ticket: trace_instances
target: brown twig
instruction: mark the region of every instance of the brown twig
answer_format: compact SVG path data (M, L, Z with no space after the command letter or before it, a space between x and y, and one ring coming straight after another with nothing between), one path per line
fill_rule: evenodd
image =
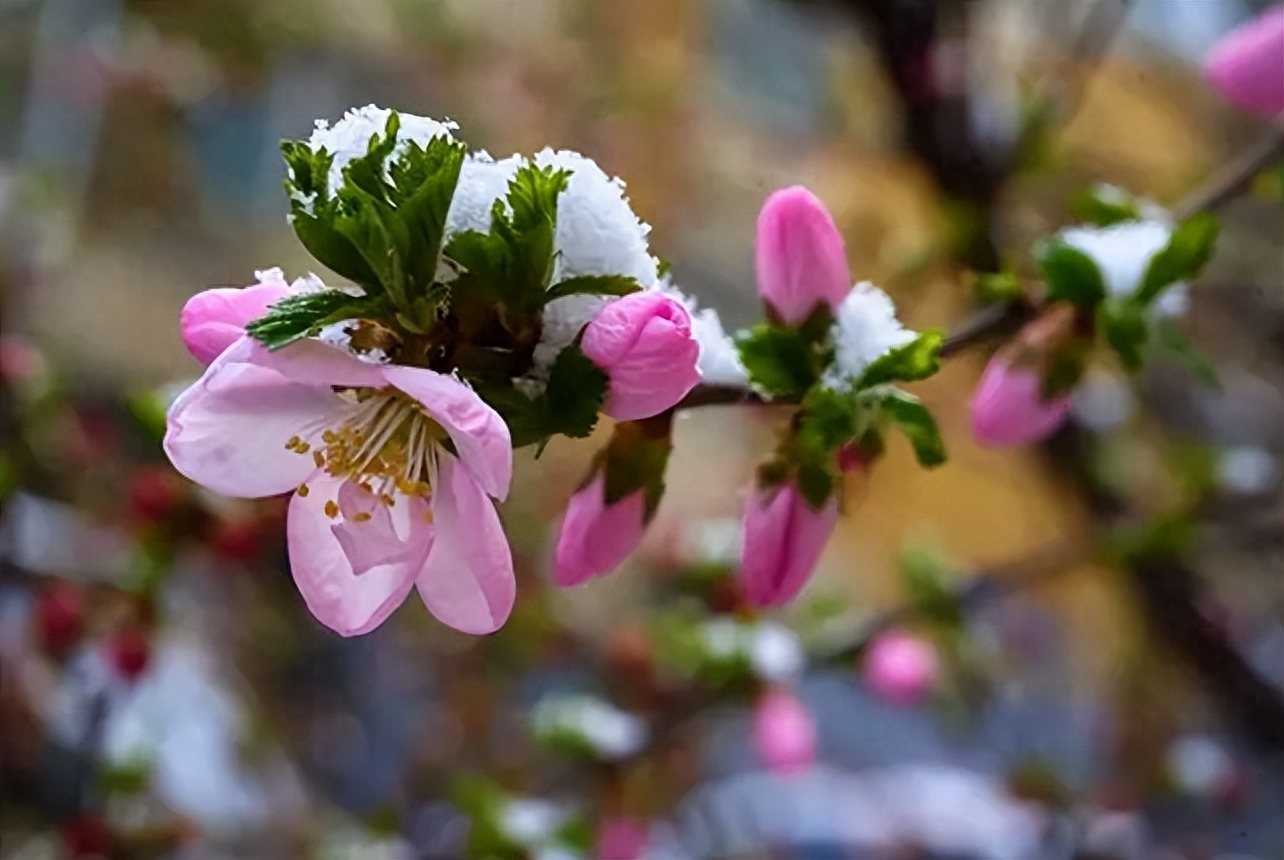
M1196 190L1185 197L1173 209L1174 216L1180 220L1202 212L1215 211L1243 192L1261 172L1273 162L1284 158L1284 129L1272 128L1234 159L1215 172Z

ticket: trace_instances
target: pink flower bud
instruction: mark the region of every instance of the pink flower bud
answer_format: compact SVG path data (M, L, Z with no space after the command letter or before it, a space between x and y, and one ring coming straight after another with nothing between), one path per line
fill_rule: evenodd
M888 701L901 706L913 706L919 704L934 685L937 674L937 658L934 649L922 640L900 631L892 631L878 636L870 643L864 664L864 682L875 692Z
M659 291L645 290L616 299L603 307L585 329L581 346L586 356L609 375L609 387L603 411L619 421L635 420L654 416L673 406L696 385L700 377L697 367L699 345L692 335L690 314L681 303Z
M639 490L608 506L605 502L605 481L599 473L590 483L572 496L562 523L556 546L554 581L562 587L575 586L613 570L621 564L642 540L645 527L645 490Z
M786 324L802 324L821 302L836 310L853 286L843 240L823 203L804 187L795 186L775 191L765 202L758 218L755 252L758 292Z
M631 817L616 815L606 815L599 821L596 835L595 854L596 860L639 860L646 849L649 833L646 823Z
M832 497L819 512L812 509L791 483L776 488L756 489L748 501L744 515L740 580L746 599L755 606L780 606L792 599L810 577L837 522L837 502Z
M757 700L753 717L752 741L758 756L769 769L781 776L791 776L808 768L815 761L816 729L813 718L800 701L789 692L781 690L769 690Z
M180 324L182 339L189 352L204 364L208 365L229 346L243 335L247 324L265 315L270 306L289 295L289 287L284 281L270 279L244 288L218 288L206 290L195 295L185 304L180 316Z
M1259 116L1272 117L1284 111L1284 5L1276 5L1251 21L1232 30L1215 43L1206 57L1205 74L1212 84L1232 103Z
M1042 380L1034 367L1014 367L1002 352L990 359L971 401L971 413L974 436L982 445L993 447L1021 446L1044 439L1057 430L1070 412L1070 396L1064 395L1045 401L1042 392Z

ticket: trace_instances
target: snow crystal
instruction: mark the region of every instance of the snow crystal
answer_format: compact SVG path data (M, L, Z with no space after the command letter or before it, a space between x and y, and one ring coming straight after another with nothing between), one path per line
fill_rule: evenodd
M383 134L392 111L372 105L351 109L331 127L325 120L317 120L308 144L315 151L324 148L334 156L329 175L327 191L332 193L343 184L343 168L354 158L366 155L372 136ZM458 129L457 124L449 121L442 122L430 118L399 112L400 125L397 136L399 145L393 157L411 141L425 147L432 139L440 136L453 137L451 132Z
M591 159L572 151L545 149L535 156L534 162L542 167L552 166L573 171L567 187L558 200L556 246L559 253L554 282L577 276L617 274L632 277L645 286L653 285L657 276L657 264L649 251L647 239L650 227L640 221L629 205L622 180L610 177Z
M468 155L463 164L446 221L446 235L450 236L467 231L489 232L491 225L491 213L495 201L506 197L509 183L518 170L526 163L525 159L517 155L496 161L483 151Z
M1173 228L1157 220L1124 222L1106 227L1078 227L1062 230L1059 235L1062 241L1094 259L1101 271L1108 292L1112 297L1122 298L1132 295L1139 287L1151 259L1168 244ZM1166 317L1177 317L1183 315L1189 307L1189 289L1187 284L1179 283L1167 288L1156 301L1153 307L1156 314Z
M835 359L825 376L825 384L831 387L841 387L857 377L874 361L892 349L909 343L917 337L917 333L904 328L897 318L893 302L887 294L867 282L861 282L854 287L839 307L832 331L835 347Z

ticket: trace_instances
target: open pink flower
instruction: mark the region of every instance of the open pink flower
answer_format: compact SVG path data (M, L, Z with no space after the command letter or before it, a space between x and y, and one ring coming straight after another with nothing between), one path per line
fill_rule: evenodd
M993 447L1021 446L1042 440L1057 430L1069 414L1071 403L1069 395L1065 395L1046 400L1042 393L1042 380L1034 367L1020 367L1012 365L1007 357L1001 352L993 357L986 368L971 401L971 413L974 435L982 445Z
M936 680L938 669L937 655L931 645L909 634L899 631L891 631L880 635L871 642L864 663L864 681L873 691L891 703L903 706L918 705L930 691Z
M617 568L641 542L645 528L645 491L640 489L608 506L605 501L605 481L600 473L587 485L572 496L560 529L556 546L554 581L562 587L576 586Z
M241 288L215 288L199 292L186 302L180 316L180 328L183 341L189 352L206 366L242 336L248 323L265 315L270 307L290 294L290 289L278 268L259 273L260 280L257 284Z
M436 618L461 631L480 634L498 630L509 614L516 594L511 554L491 498L505 498L513 465L509 431L501 417L460 380L425 369L372 363L313 338L273 352L245 336L220 355L170 409L165 449L176 469L194 481L225 495L256 498L294 491L286 517L292 574L311 612L324 624L345 636L366 633L381 624L415 587Z
M758 292L786 324L802 324L821 302L836 310L853 287L842 238L824 204L806 188L795 186L776 191L765 201L758 218L755 251Z
M608 374L609 387L603 411L618 421L636 420L656 415L673 406L699 382L700 374L697 368L699 344L692 335L690 314L681 302L658 290L643 290L612 301L602 308L584 330L581 347L587 357Z
M791 692L772 688L758 699L754 710L752 735L753 745L763 763L772 771L781 776L792 776L810 767L815 760L816 732L815 721L802 703Z
M1205 74L1217 89L1231 102L1252 113L1268 118L1284 113L1284 3L1273 7L1254 19L1234 29L1215 43L1205 59Z
M811 575L836 524L838 515L836 499L831 498L820 511L813 510L791 483L776 488L756 489L749 499L744 516L740 581L746 599L753 604L762 607L783 605L796 596Z

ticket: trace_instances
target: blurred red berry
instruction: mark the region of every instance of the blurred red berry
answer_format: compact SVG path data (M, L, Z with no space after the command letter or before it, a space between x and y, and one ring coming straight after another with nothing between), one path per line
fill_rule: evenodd
M263 527L257 518L243 517L236 519L219 521L216 526L212 541L215 552L221 557L227 560L240 563L250 563L261 554L263 538Z
M151 655L151 644L149 638L145 632L136 628L129 628L116 635L109 644L109 657L111 664L119 675L129 683L134 683L145 673L150 663Z
M57 658L65 656L79 641L84 629L85 615L83 596L79 586L66 582L59 582L45 589L38 598L35 613L37 633L41 645L46 652Z
M169 516L182 500L182 489L176 475L168 467L154 466L144 466L136 470L131 477L129 485L129 495L131 511L139 518L148 522L157 522Z
M64 823L61 828L61 835L68 860L104 860L110 855L111 835L105 822L101 817L91 814L83 814Z

